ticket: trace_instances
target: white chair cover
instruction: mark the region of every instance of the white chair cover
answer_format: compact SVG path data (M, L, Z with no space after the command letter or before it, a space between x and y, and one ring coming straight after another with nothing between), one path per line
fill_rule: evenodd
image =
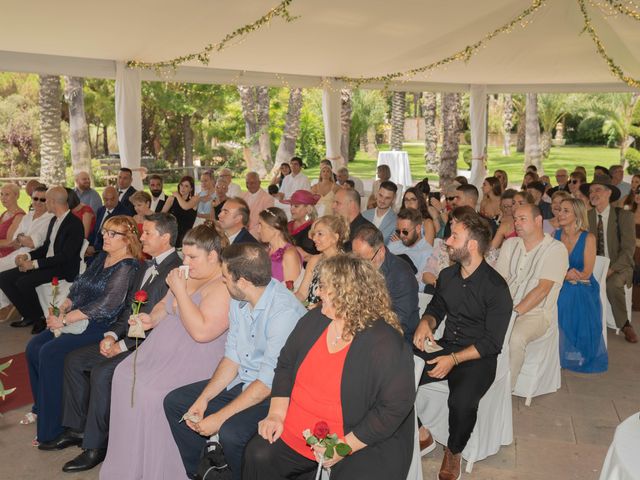
M466 468L467 473L471 473L474 463L498 452L502 445L510 445L513 441L513 426L511 392L511 382L509 368L509 351L508 344L515 316L511 316L509 326L503 344L502 351L497 360L496 375L494 382L480 402L476 424L469 440L461 456L467 461ZM422 422L430 431L435 441L443 445L447 444L449 434L448 425L448 402L449 391L447 382L442 381L419 386L416 402L416 410ZM436 339L442 330L445 322L441 322L436 334Z
M616 429L612 444L610 446L603 465L599 479L602 480L636 480L640 479L640 456L637 455L640 450L640 423L639 414L635 413L622 422Z
M607 345L607 306L609 305L606 290L606 276L610 262L609 258L602 256L596 256L596 258L593 272L594 278L598 281L600 289L600 297L602 308L602 314L603 336L606 347Z
M621 331L616 325L611 306L607 297L606 306L606 323L608 327L615 330L617 335ZM632 321L632 287L625 286L625 298L627 313L627 318L630 324Z

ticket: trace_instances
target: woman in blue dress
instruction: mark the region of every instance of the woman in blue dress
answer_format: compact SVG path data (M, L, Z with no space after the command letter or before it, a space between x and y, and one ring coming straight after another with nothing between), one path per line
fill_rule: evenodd
M587 231L588 227L586 208L581 200L570 198L562 201L558 218L559 229L555 233L555 238L565 245L569 253L569 268L558 299L558 317L560 337L560 359L562 367L579 373L597 373L606 371L608 367L608 356L603 336L602 319L602 308L598 283L593 276L596 253L596 243L595 236Z
M125 301L133 279L139 267L142 249L138 239L135 221L129 216L115 216L106 220L101 230L104 240L103 250L90 265L87 270L73 282L68 297L59 304L60 315L50 314L47 319L48 329L31 339L26 348L26 355L34 404L31 417L37 420L37 440L41 450L57 449L55 439L64 432L61 424L63 373L66 354L78 348L94 343L98 343L125 306ZM62 331L58 336L54 335L55 330Z

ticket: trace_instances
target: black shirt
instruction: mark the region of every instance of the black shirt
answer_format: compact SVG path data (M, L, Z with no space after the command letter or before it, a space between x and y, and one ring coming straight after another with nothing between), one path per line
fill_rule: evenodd
M345 243L344 248L345 252L351 252L352 248L351 245L357 231L361 226L369 224L375 226L373 223L366 219L360 214L350 223L350 235L349 240Z
M437 326L446 318L446 322L443 340L450 344L465 347L474 345L481 357L495 356L500 353L512 313L513 304L507 283L502 276L483 260L477 269L466 279L462 277L459 263L442 270L436 284L435 293L424 314L434 316Z

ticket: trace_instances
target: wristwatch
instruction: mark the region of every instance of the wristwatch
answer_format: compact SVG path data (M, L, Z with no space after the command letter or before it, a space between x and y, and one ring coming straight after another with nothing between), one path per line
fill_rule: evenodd
M66 321L66 313L64 316L63 314L62 321L63 326L67 326L68 325Z

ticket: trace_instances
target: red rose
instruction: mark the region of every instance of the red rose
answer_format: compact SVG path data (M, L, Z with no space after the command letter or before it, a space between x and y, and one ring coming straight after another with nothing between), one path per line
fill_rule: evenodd
M137 302L143 303L147 301L148 300L148 296L147 292L143 290L140 290L136 292L134 296L134 300Z
M314 427L313 431L313 435L319 440L321 440L325 438L329 433L329 425L324 421L318 421Z
M58 277L53 277L51 282L52 286L57 286L59 285L59 281Z

